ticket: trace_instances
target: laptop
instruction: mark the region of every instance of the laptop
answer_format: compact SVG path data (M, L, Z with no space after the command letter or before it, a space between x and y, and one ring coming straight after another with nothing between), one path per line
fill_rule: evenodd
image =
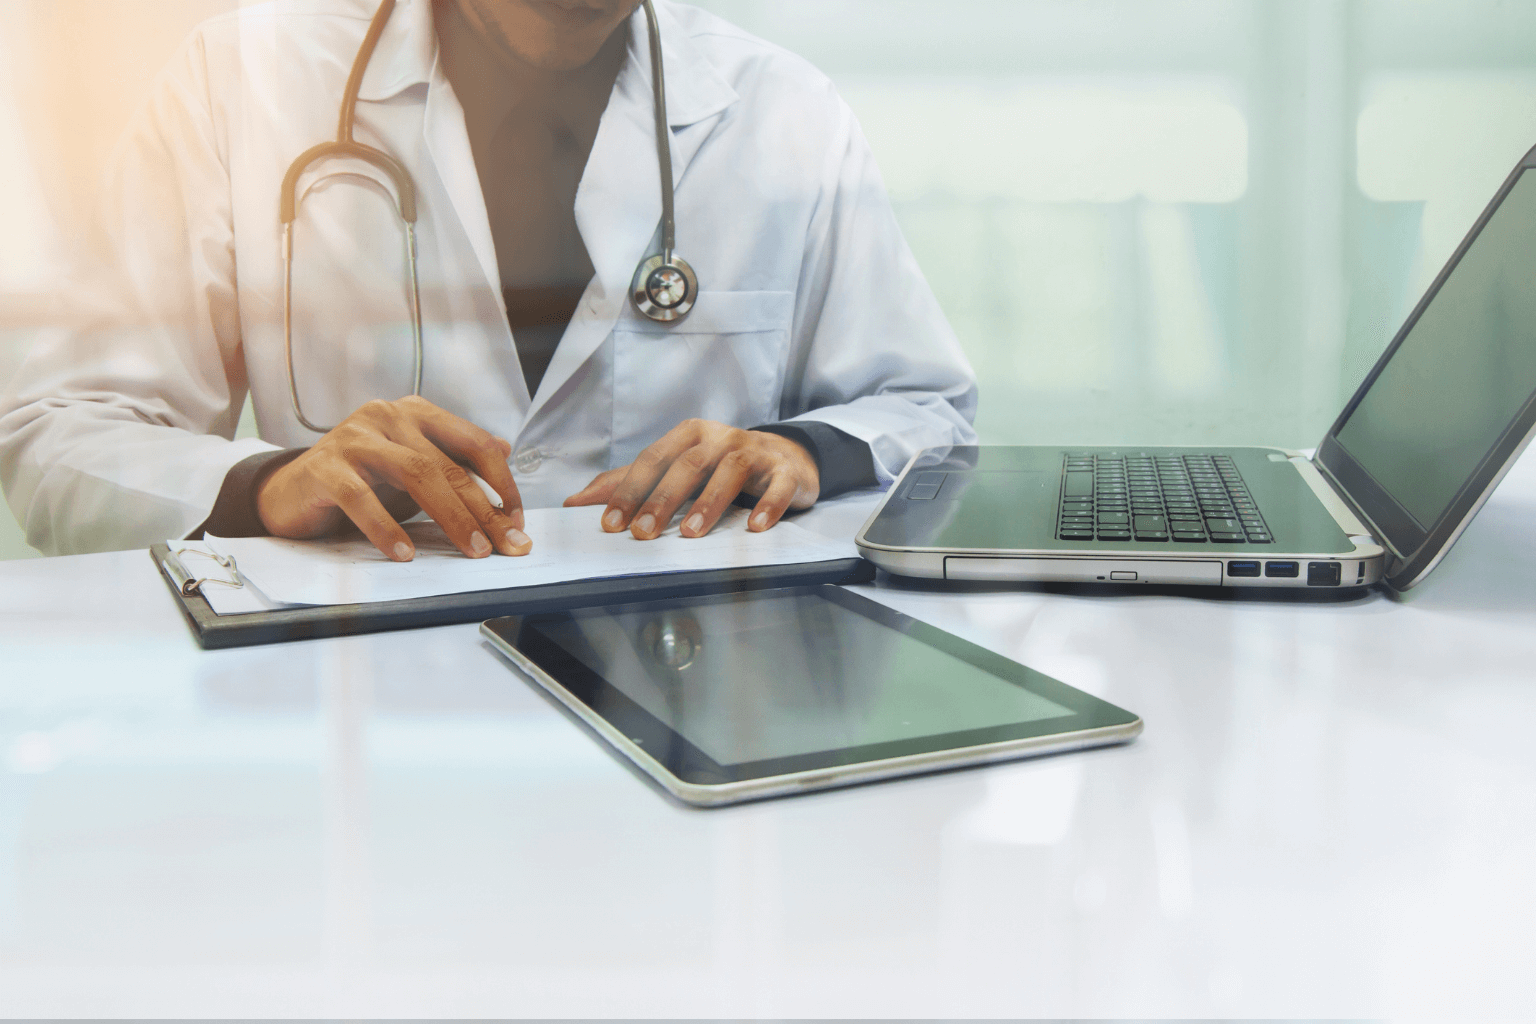
M1432 571L1536 432L1536 153L1535 148L1516 166L1311 456L1281 447L977 446L929 449L914 456L855 539L864 556L892 573L917 577L970 580L1348 589L1381 582L1406 591Z

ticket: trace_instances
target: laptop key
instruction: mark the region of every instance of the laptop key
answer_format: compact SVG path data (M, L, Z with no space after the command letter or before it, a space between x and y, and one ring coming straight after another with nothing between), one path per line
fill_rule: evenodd
M1230 457L1206 455L1136 455L1096 456L1068 452L1065 459L1057 537L1070 542L1125 541L1201 543L1273 543L1268 527Z

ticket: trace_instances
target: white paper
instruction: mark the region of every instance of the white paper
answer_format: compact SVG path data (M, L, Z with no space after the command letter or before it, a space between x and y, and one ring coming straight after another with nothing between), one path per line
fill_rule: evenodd
M606 534L599 525L603 505L579 508L526 509L526 530L533 543L530 554L516 558L494 554L482 559L468 559L450 544L435 522L410 523L406 528L416 546L415 560L401 564L388 559L359 535L336 540L298 541L275 538L205 538L210 549L234 559L241 576L276 604L313 605L377 602L592 579L725 568L742 568L856 557L852 541L833 541L785 521L762 533L746 532L747 509L732 509L705 538L682 538L675 523L656 539L639 542L628 533Z

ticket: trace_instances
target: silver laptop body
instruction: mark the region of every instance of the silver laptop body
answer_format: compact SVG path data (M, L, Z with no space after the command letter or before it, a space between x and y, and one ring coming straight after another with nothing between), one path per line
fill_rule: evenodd
M863 556L894 574L930 578L1003 581L1351 588L1383 581L1398 591L1412 587L1435 567L1536 432L1536 172L1536 148L1512 172L1310 458L1282 447L978 446L925 450L912 459L855 538Z

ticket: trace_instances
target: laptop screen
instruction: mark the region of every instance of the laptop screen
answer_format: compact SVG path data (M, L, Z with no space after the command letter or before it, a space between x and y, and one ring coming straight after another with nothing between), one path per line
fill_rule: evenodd
M1411 324L1367 390L1335 431L1336 442L1425 531L1432 530L1536 393L1536 173L1522 173Z

